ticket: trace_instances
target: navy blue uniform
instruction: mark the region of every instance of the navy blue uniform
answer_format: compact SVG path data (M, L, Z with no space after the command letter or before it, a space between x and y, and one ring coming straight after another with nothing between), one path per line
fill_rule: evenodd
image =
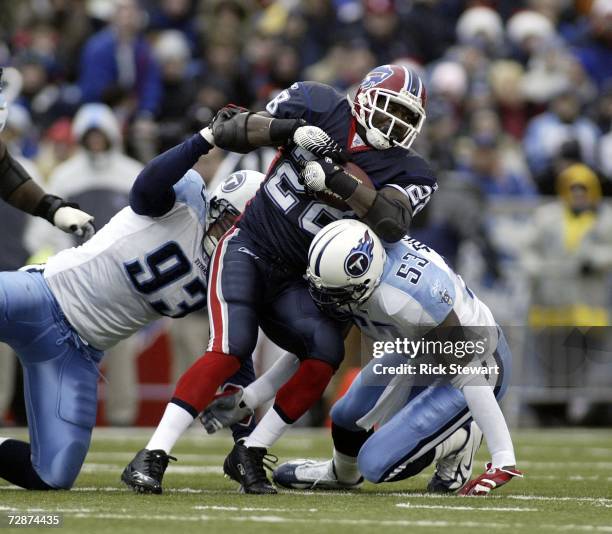
M337 368L343 357L342 327L318 311L312 302L303 276L306 270L308 248L315 234L326 225L340 218L356 218L354 211L342 211L317 200L299 182L300 160L315 160L313 155L299 147L282 150L271 167L266 180L244 212L235 230L226 235L220 242L214 256L209 287L209 316L211 320L211 337L208 350L233 355L242 359L250 357L257 339L257 327L261 325L272 340L301 357L321 359ZM312 82L298 82L279 94L266 108L269 113L278 118L301 118L325 131L340 144L351 151L353 161L366 172L376 188L393 187L402 191L409 198L414 214L424 207L437 187L431 168L417 153L397 147L382 151L370 149L357 134L350 107L345 97L329 86ZM289 335L295 342L288 342Z
M433 172L425 160L413 151L397 147L382 152L367 147L355 132L354 121L347 98L329 86L313 82L299 82L279 94L267 107L268 112L277 118L301 118L325 131L342 146L351 150L353 162L364 170L377 189L387 186L399 188L409 197L415 215L424 206L437 187ZM300 170L299 160L313 159L310 154L297 147L292 150L282 152L269 171L266 182L246 209L238 225L244 231L252 236L256 236L259 250L274 259L279 259L288 267L301 273L305 272L308 247L313 237L321 228L337 219L357 217L352 211L343 212L313 198L298 181Z

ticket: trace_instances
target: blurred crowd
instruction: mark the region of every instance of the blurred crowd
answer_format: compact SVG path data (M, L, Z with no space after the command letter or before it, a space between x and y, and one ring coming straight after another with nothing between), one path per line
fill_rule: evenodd
M421 74L428 92L426 125L414 146L438 170L440 187L435 199L415 223L415 236L435 246L451 263L456 264L462 242L472 242L484 258L485 275L494 280L502 276L499 251L487 223L487 206L513 198L539 204L543 195L558 196L538 211L519 240L524 244L517 260L532 284L529 320L534 327L575 324L609 326L610 292L606 289L612 264L612 216L604 201L612 192L612 0L20 0L4 6L0 21L0 65L16 68L9 82L21 88L12 106L3 139L28 170L51 191L75 200L95 216L98 227L127 202L127 193L142 164L204 126L228 101L256 110L296 80L317 80L349 93L372 67L386 63L409 64ZM27 229L23 216L2 205L0 213L1 270L17 269L33 252L52 252L71 244L41 223ZM244 157L213 151L201 170L207 182L244 165L264 171L274 152L265 149ZM128 391L119 381L130 374L122 371L117 379L119 390ZM562 290L577 281L581 283L575 291ZM133 413L116 418L127 425Z

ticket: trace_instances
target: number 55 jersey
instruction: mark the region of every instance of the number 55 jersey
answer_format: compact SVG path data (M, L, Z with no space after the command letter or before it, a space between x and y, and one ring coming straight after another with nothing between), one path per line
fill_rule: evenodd
M44 270L45 279L71 325L86 342L97 349L106 350L162 315L178 318L205 307L207 300L207 276L209 259L201 245L206 232L207 208L206 188L199 174L191 170L174 186L176 201L172 209L163 216L154 218L137 214L128 207L120 211L90 241L79 247L65 250L50 258Z

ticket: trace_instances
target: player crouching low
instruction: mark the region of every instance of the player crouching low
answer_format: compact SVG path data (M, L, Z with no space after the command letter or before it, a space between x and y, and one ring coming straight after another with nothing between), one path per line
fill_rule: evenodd
M515 469L515 456L509 431L497 402L504 394L509 384L511 354L503 334L486 305L482 303L436 252L415 240L406 238L385 250L375 234L360 222L344 220L330 224L316 236L310 247L308 275L311 294L321 308L334 315L349 315L365 336L378 341L394 341L398 339L451 342L457 347L471 337L473 343L483 342L482 354L463 362L453 354L448 357L419 353L416 359L394 352L372 360L361 372L348 391L334 406L331 413L334 446L333 459L327 461L297 460L280 465L273 473L276 485L296 489L321 489L356 488L365 479L375 483L396 481L415 476L435 461L437 469L427 488L433 492L459 492L463 495L483 495L522 474ZM403 375L386 373L384 369L399 368L407 363L436 365L442 360L447 364L460 362L461 372L447 378L440 375ZM470 482L473 459L481 443L483 432L493 459L486 472ZM219 425L232 422L229 411L244 417L244 409L220 410L218 400L202 416L210 431L212 419ZM295 363L287 354L263 379L265 389L270 391L270 382L278 384L285 379L272 376ZM241 400L257 399L262 402L266 400L258 391L260 379L246 389ZM479 373L484 366L497 371L487 376ZM232 402L225 398L225 407Z

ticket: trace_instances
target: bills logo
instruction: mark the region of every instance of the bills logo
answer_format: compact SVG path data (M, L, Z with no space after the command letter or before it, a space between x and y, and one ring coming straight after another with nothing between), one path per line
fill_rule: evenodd
M368 231L366 231L356 247L351 250L344 263L345 272L351 277L357 278L362 276L369 270L373 257L374 242Z
M230 193L236 190L241 187L246 180L246 175L243 171L239 171L232 174L226 179L222 186L222 191L225 193Z
M370 71L360 86L363 90L367 90L382 83L383 82L393 75L393 70L388 66L382 66L372 71Z

